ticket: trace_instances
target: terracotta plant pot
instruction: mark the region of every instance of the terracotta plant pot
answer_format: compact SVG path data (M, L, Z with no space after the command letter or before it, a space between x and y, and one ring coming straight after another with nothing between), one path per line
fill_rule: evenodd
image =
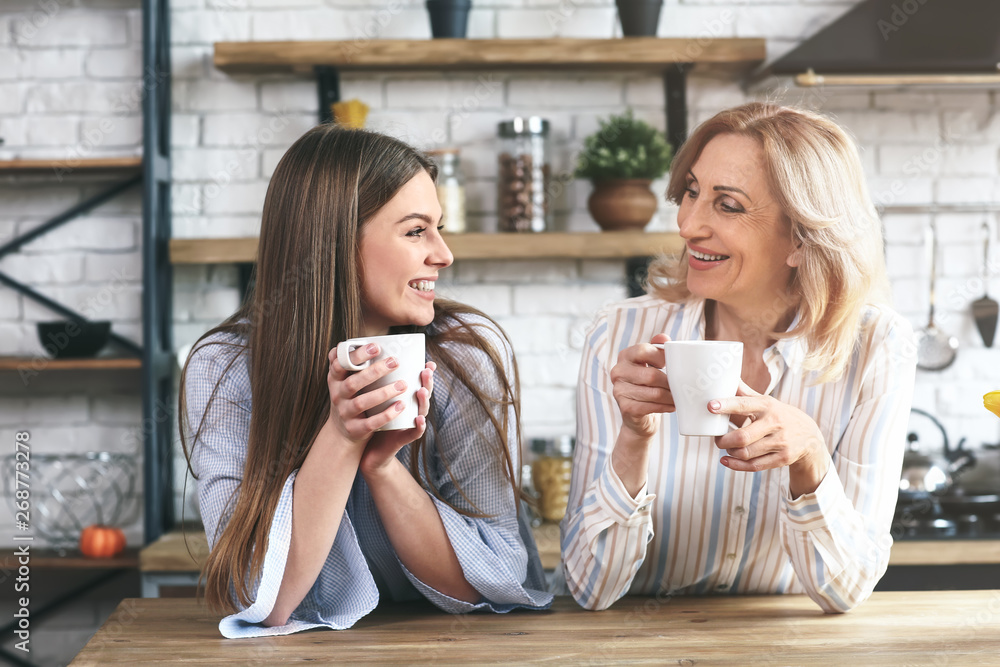
M658 204L656 197L650 189L651 179L615 179L595 182L593 191L588 200L588 209L593 218L604 231L640 230L648 224L657 210Z

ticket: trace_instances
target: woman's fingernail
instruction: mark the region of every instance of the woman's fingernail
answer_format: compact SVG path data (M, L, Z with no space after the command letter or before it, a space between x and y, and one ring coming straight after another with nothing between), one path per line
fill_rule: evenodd
M378 347L375 343L370 343L365 348L366 352L372 355L378 354Z
M403 411L405 407L402 402L398 402L394 404L394 406L396 411L399 412Z
M709 402L709 409L715 411L717 411L721 409L721 404L718 400L713 400Z
M394 388L399 391L402 391L406 389L407 384L404 380L400 380L394 383Z
M391 357L386 360L386 366L389 368L395 368L398 366L398 362L395 358Z

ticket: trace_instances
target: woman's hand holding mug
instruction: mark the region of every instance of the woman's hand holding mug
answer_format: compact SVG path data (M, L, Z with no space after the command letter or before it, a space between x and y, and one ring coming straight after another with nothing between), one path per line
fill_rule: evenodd
M624 427L643 438L651 438L657 431L660 425L660 413L675 411L674 400L665 374L661 369L665 366L663 350L656 348L653 344L667 342L670 338L664 334L656 334L651 340L651 344L639 344L627 348L619 354L618 362L612 369L610 375L613 385L613 394L622 416Z
M331 401L331 417L340 432L349 440L365 448L362 464L384 465L402 446L419 438L425 429L435 366L434 362L425 362L424 334L399 334L358 338L342 342L329 354L330 364L329 380Z

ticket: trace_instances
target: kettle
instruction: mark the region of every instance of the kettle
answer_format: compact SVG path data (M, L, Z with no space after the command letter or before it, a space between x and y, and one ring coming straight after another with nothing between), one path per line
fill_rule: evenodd
M966 439L962 439L954 452L950 448L946 432L942 424L930 414L914 407L911 413L923 416L931 421L941 433L943 446L943 455L929 454L918 447L919 437L915 430L907 434L907 448L904 454L899 489L900 499L915 500L932 495L941 495L950 491L954 483L953 476L963 470L974 462L972 454L962 448Z

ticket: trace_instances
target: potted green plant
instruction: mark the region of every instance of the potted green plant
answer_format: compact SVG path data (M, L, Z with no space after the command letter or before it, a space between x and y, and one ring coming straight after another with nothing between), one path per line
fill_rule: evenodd
M594 189L588 200L588 208L595 221L606 231L643 228L651 220L657 209L657 199L650 189L652 180L662 177L669 169L673 156L672 149L661 132L644 121L635 117L629 108L624 114L611 116L605 120L599 120L599 129L585 139L583 149L578 158L575 177L592 180Z

